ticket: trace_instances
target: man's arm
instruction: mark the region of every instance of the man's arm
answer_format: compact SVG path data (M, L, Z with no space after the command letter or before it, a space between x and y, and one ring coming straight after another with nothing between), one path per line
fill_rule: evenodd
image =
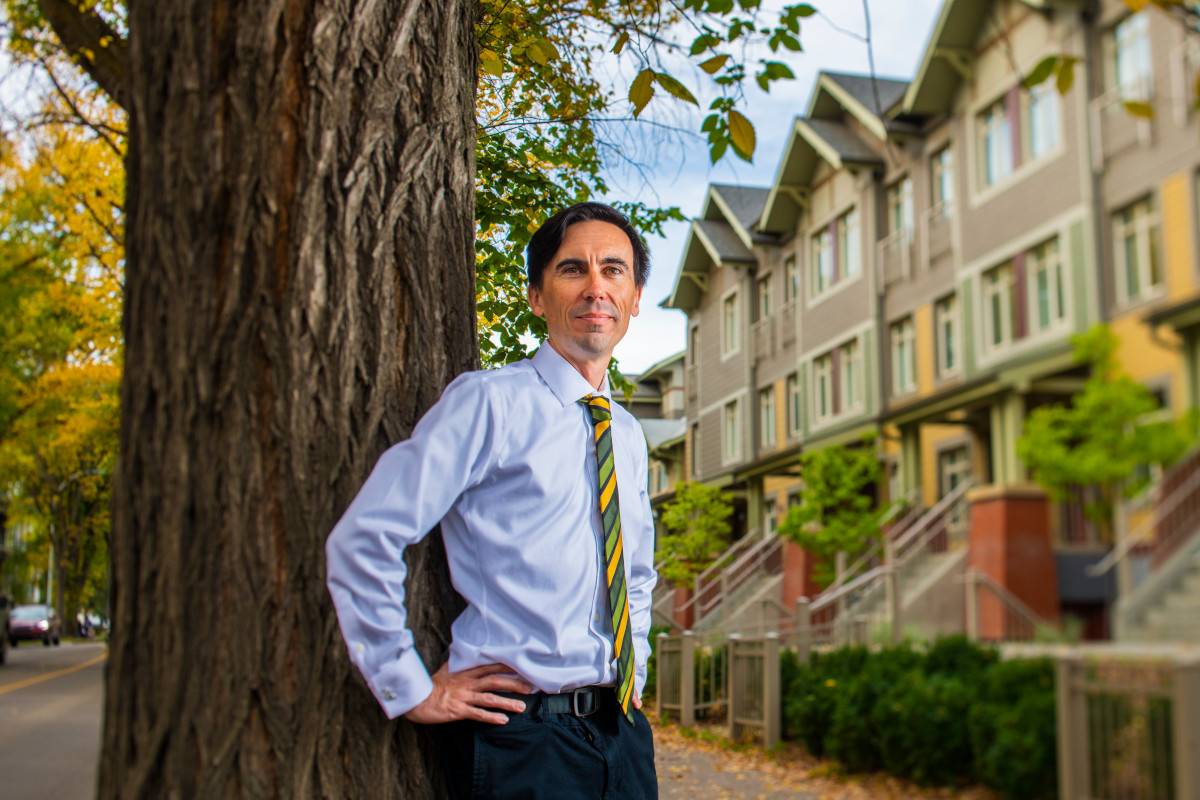
M652 594L657 576L654 566L655 533L653 516L648 493L648 457L645 443L643 438L637 478L639 490L638 501L641 505L644 524L641 528L630 532L636 539L637 544L630 566L629 597L630 617L635 658L635 693L640 698L647 679L647 663L650 652L649 633L651 625Z
M442 518L463 491L483 478L498 441L497 418L488 396L483 376L466 374L456 379L416 426L411 437L386 451L326 541L327 583L351 659L390 719L405 713L426 699L435 687L415 648L406 620L404 548L422 539Z

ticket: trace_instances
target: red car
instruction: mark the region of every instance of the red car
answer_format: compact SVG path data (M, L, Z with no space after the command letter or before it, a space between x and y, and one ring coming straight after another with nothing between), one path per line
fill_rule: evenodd
M22 605L13 607L10 613L8 629L10 644L15 648L21 640L41 640L45 646L59 645L61 633L61 623L53 609L45 605Z

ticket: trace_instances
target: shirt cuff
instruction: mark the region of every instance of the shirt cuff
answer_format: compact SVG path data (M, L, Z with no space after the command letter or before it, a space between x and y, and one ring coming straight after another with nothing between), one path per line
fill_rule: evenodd
M427 670L415 648L410 648L402 653L400 657L380 671L368 681L370 688L389 719L394 719L406 713L426 699L432 693L433 683Z

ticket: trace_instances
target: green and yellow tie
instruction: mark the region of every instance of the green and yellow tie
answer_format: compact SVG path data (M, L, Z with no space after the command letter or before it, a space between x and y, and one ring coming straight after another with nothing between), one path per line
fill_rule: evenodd
M599 484L599 507L603 529L608 598L614 634L614 652L617 662L617 696L624 714L629 721L633 721L631 707L634 679L634 663L626 581L623 559L620 513L611 430L611 410L608 399L600 395L589 394L580 401L588 408L594 427Z

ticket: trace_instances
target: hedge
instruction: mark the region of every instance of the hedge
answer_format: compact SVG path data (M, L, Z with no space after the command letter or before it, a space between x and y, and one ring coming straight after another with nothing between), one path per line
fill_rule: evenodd
M785 653L782 664L784 737L801 741L813 755L834 757L850 772L884 770L923 785L952 786L980 782L1011 798L1053 798L1057 792L1054 667L1050 659L999 661L995 651L957 636L940 639L923 652L907 644L871 652L860 646L813 654L808 663L801 663L793 653Z

